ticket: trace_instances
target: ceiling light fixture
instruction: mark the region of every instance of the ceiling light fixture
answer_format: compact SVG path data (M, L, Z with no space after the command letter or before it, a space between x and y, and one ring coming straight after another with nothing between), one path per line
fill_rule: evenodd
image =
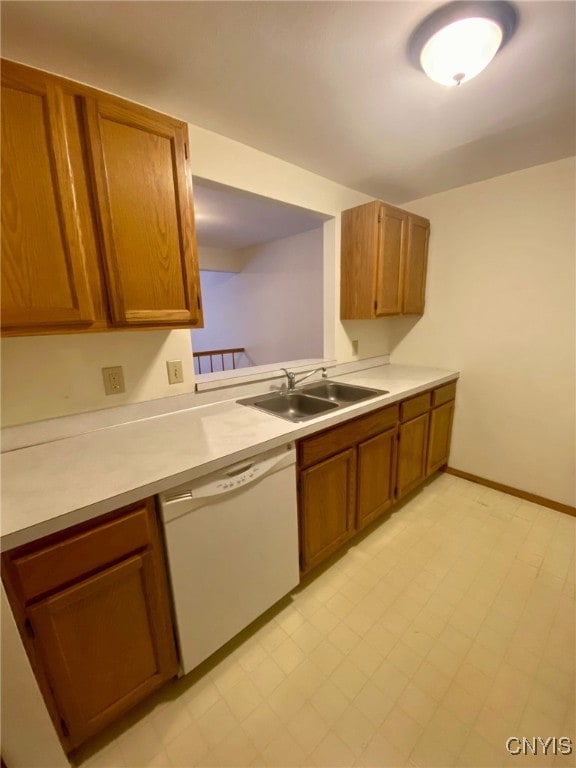
M514 6L504 0L456 0L436 10L424 19L411 36L409 43L409 54L411 61L434 81L447 86L459 85L478 75L490 62L501 48L508 42L515 30L518 22L518 14Z

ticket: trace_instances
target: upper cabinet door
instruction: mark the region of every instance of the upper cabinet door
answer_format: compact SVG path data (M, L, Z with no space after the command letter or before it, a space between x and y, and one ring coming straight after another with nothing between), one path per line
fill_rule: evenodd
M341 263L341 304L340 315L342 320L359 319L372 319L385 316L407 314L422 314L424 309L428 238L430 225L428 220L380 201L374 201L342 212Z
M430 224L428 220L411 214L408 218L408 237L405 255L402 314L424 314L427 263L428 244L430 229Z
M379 236L377 260L376 291L376 316L395 315L402 313L402 274L403 260L406 238L406 212L381 204L378 218L379 226Z
M201 324L193 208L186 159L187 128L185 123L112 97L86 98L87 123L98 211L102 236L103 256L113 323L118 325L167 324Z
M82 231L86 213L78 210L79 202L74 190L75 176L79 171L71 152L69 136L74 129L73 102L50 76L3 61L2 74L2 122L1 135L2 177L2 254L1 277L2 326L6 329L90 324L94 315L87 279L85 245L87 239Z

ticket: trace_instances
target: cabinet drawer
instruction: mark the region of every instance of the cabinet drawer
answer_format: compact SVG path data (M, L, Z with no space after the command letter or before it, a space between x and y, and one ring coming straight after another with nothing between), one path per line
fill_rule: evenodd
M420 415L429 410L431 406L431 392L426 392L401 403L400 410L400 420L404 422Z
M17 587L24 602L28 603L38 597L99 569L147 546L153 536L149 528L147 507L143 505L123 515L99 524L87 530L77 531L71 535L63 534L62 538L33 551L27 545L25 554L20 555L16 552L11 561Z
M435 389L432 394L432 407L436 407L449 401L455 399L456 391L456 382L452 382L444 386Z
M299 466L304 467L315 463L379 433L396 424L398 420L398 406L394 405L363 416L300 441L298 445L298 456Z

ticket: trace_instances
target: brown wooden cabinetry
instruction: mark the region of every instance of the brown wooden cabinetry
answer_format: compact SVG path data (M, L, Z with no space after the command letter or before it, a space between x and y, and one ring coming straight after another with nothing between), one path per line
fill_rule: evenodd
M406 399L397 404L346 422L298 441L300 554L302 572L307 572L336 551L360 530L375 520L398 500L422 485L427 477L448 463L456 384L452 382Z
M393 501L393 484L398 406L392 406L350 421L299 441L298 446L299 480L299 512L301 571L307 572L339 548L360 529L384 512Z
M2 61L2 328L11 335L137 327L199 327L202 322L190 174L187 161L187 128L185 123L70 81L10 62Z
M354 534L356 458L354 449L348 449L337 454L304 470L300 474L301 530L301 546L303 571L313 567L337 549Z
M430 225L428 220L377 200L342 212L341 262L341 319L369 319L391 315L422 314L424 309L428 243Z
M426 476L426 462L428 438L429 412L431 401L431 394L427 392L418 395L403 402L400 408L401 423L399 429L398 452L398 464L396 490L396 498L401 498L423 482Z
M91 324L95 318L86 265L89 243L89 220L74 192L75 184L83 173L83 168L71 139L76 129L73 100L50 75L5 63L2 69L2 121L1 144L2 174L2 275L1 286L2 322L4 327L25 329L39 325L65 326Z
M398 464L396 498L401 498L423 482L426 476L426 459L429 419L429 412L423 414L400 425L399 429Z
M432 395L432 408L430 412L430 418L426 474L428 476L448 463L455 404L454 400L456 388L456 383L451 383L435 390Z
M48 708L65 749L71 751L129 709L177 673L178 665L173 634L166 575L153 499L117 512L90 524L85 524L8 552L2 556L2 576L19 629Z
M358 445L357 464L358 489L357 494L357 528L361 529L370 523L391 506L394 501L394 484L396 453L396 444L397 430L395 426Z
M99 217L102 226L103 250L112 318L115 324L165 323L170 324L197 324L199 319L199 300L195 270L194 233L193 215L186 171L187 130L184 123L111 97L86 98L87 123L93 162L93 171Z

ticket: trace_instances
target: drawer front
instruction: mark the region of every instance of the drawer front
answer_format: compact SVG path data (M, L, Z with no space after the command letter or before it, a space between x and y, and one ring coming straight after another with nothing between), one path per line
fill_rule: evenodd
M456 391L456 382L452 382L434 390L432 394L432 407L438 406L455 399Z
M398 406L394 405L366 415L302 440L298 444L298 461L300 467L305 467L316 463L379 433L396 424L398 420Z
M148 511L147 506L143 505L122 516L97 525L93 528L70 535L63 534L63 538L41 549L20 556L16 555L12 560L12 568L22 599L27 603L38 597L99 569L147 546L151 540L152 534L149 528Z
M424 413L430 409L431 405L431 392L426 392L417 396L407 400L401 403L400 412L400 419L403 423Z

